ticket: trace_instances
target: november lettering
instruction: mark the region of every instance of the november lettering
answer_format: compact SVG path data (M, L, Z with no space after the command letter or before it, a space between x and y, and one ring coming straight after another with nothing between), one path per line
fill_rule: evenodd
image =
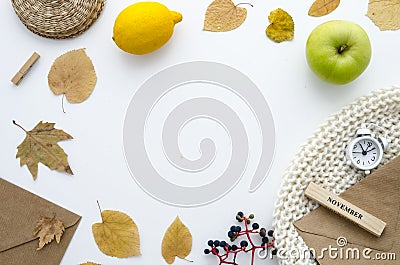
M327 201L331 204L350 214L361 220L362 220L363 216L363 215L352 209L346 205L338 201L333 199L330 197L329 196Z

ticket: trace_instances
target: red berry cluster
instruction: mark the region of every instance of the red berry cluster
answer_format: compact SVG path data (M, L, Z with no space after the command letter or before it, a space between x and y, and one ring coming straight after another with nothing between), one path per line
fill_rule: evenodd
M244 231L241 226L231 226L228 235L232 244L230 244L225 241L213 240L209 240L208 243L209 248L204 250L204 254L214 254L219 260L219 265L225 264L238 265L236 261L237 255L240 253L251 253L251 265L254 265L254 260L256 251L267 251L272 250L272 255L276 255L276 250L274 247L274 240L273 231L271 230L267 232L265 228L260 228L258 223L252 222L254 218L254 214L250 214L248 217L244 216L243 212L238 212L236 216L236 220L241 223L244 223ZM261 245L256 244L253 235L259 234L261 240ZM242 239L238 245L232 243L240 238Z

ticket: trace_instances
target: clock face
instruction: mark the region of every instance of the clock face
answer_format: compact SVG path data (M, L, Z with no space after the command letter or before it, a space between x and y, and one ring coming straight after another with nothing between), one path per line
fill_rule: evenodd
M353 143L350 156L353 164L360 168L364 168L369 169L374 168L380 162L382 153L381 152L381 148L376 140L369 138L361 138Z

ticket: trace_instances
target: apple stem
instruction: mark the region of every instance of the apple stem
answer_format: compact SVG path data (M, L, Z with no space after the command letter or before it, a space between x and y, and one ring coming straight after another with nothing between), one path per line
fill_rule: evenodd
M338 53L341 54L348 48L348 45L345 44L341 45L338 49Z

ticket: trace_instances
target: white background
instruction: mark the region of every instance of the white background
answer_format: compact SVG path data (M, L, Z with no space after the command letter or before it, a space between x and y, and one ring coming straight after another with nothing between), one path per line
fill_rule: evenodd
M319 18L308 17L307 12L313 1L254 1L254 8L248 7L248 17L242 26L232 32L216 33L202 31L204 15L210 1L192 1L162 0L168 7L183 14L183 21L176 26L174 35L163 48L149 55L137 56L127 54L118 49L111 39L114 19L122 9L135 1L107 1L104 11L95 24L84 34L74 39L66 40L52 40L43 38L28 31L15 15L10 1L0 1L0 16L1 47L0 88L0 176L20 186L83 216L82 220L61 264L69 265L92 261L103 264L164 264L160 249L163 233L178 214L193 234L193 247L188 259L194 260L196 264L218 264L217 258L202 254L208 239L227 239L226 234L238 210L248 213L254 212L259 223L267 228L271 228L273 208L283 173L301 145L327 117L355 99L371 91L399 83L399 62L400 32L393 31L381 32L366 15L368 5L366 1L342 1L338 9L329 15ZM182 208L166 205L154 199L141 190L133 180L125 163L122 142L122 131L125 112L132 96L144 81L160 70L175 64L196 60L214 61L232 66L250 77L263 93L274 115L277 137L275 158L267 180L255 193L247 193L252 171L246 172L241 182L226 196L212 204L195 208ZM333 19L344 19L357 22L368 32L372 45L372 57L369 67L356 81L344 86L331 85L318 80L309 69L305 59L305 43L309 34L318 24ZM12 124L13 119L30 131L40 120L55 122L57 127L73 135L74 139L60 144L69 155L68 160L75 174L71 176L50 170L40 165L38 179L34 182L26 167L19 168L19 160L15 159L16 148L24 138L24 132ZM92 59L98 76L98 82L93 93L87 101L81 104L65 104L66 114L61 111L61 97L54 96L47 86L47 74L54 59L67 51L83 47ZM108 258L98 250L91 232L91 224L101 221L95 200L100 200L102 208L120 210L130 215L140 228L142 256L125 259ZM280 7L292 15L295 22L295 36L293 41L277 44L268 39L265 35L269 12ZM9 80L33 51L37 51L42 57L18 87L11 84ZM255 264L276 264L275 260L257 260ZM182 260L177 260L174 264L188 264ZM241 265L250 263L246 259Z

